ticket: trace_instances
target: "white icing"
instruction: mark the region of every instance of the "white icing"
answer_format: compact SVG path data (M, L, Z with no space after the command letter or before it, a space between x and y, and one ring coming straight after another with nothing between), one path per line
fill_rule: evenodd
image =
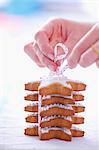
M38 114L38 112L34 112L27 114L27 116L37 116Z
M75 113L76 114L72 116L74 117L78 117L78 118L83 116L80 115Z
M38 123L28 123L27 121L26 126L27 128L31 128L38 127Z
M25 92L27 97L27 95L33 95L38 94L38 91L27 91Z
M83 82L76 80L68 79L68 81L71 81L77 83L83 83Z
M82 95L82 93L78 91L77 93L77 91L73 91L73 95Z
M81 129L76 126L73 126L73 124L71 129L78 130L79 130Z
M72 106L80 106L85 107L80 103L74 103L76 104L72 104Z
M40 85L39 88L45 87L51 84L55 83L59 83L66 87L71 88L71 86L70 85L66 83L67 79L68 78L62 75L53 75L55 76L51 76L47 78L44 78L44 80L42 80Z
M40 105L38 106L41 106L41 103L42 97L39 93L38 100L38 101Z
M30 103L29 101L28 104L25 106L37 106L38 105L38 101L34 101Z
M71 131L70 130L66 128L54 127L48 127L50 128L46 127L45 128L41 128L41 132L43 133L47 133L51 130L59 130L63 131L67 134L71 135Z
M42 100L46 99L50 99L51 97L51 95L46 95L48 96L42 96Z
M72 121L72 118L69 116L67 117L59 115L56 116L56 115L53 116L41 118L43 119L41 121L43 122L51 120L51 119L62 118L66 120Z
M69 109L73 110L72 106L68 104L65 105L56 103L54 104L52 104L41 107L42 111L44 110L48 110L49 108L56 107L67 109Z
M40 122L41 118L40 114L41 110L41 97L43 97L39 94L38 99L39 101L38 105L39 103L38 108L38 125L39 123L38 131L39 136L40 134Z
M72 96L65 96L57 94L53 94L51 95L43 96L42 99L44 100L45 99L49 99L53 96L55 96L65 98L70 98L71 100Z

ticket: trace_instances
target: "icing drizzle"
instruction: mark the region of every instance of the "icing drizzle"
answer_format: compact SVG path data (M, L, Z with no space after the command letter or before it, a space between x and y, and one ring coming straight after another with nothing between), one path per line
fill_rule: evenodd
M26 106L38 106L38 101L34 101L34 102L29 103L31 102L29 102Z
M43 119L41 121L43 122L51 120L51 119L62 118L66 120L72 121L72 118L69 116L67 117L59 115L55 115L53 116L41 118Z
M38 112L34 112L27 114L27 116L37 116L38 114Z
M67 134L71 135L71 131L70 130L66 128L54 127L48 127L50 128L46 127L45 128L41 128L41 132L43 133L47 133L51 130L59 130L63 131Z
M72 106L68 104L65 105L56 103L54 104L52 104L41 107L42 112L44 110L48 110L49 108L56 107L67 109L73 110Z
M65 96L57 94L53 94L51 95L43 96L42 99L44 100L45 99L49 99L53 96L65 98L70 98L71 100L72 96Z
M45 77L45 78L41 80L41 84L40 84L39 88L45 87L51 84L55 83L59 83L66 87L70 88L71 90L71 88L70 84L68 84L66 83L67 79L68 78L62 75L57 75L56 73L56 75Z

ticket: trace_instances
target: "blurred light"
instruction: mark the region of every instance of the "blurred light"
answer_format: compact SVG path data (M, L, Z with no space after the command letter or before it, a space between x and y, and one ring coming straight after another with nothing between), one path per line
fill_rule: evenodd
M82 6L86 13L91 15L93 17L99 20L99 0L86 0L85 2L82 0Z
M7 5L11 0L0 0L0 7Z
M3 1L0 0L1 2L1 6L3 7L0 7L0 10L10 14L23 15L31 14L32 13L39 10L41 8L41 4L40 4L39 0L1 0Z

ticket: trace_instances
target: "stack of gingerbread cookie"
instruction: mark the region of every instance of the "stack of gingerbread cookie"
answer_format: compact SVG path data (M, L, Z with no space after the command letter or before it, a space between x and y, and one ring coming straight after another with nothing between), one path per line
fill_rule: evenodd
M25 111L27 111L31 113L26 118L26 122L28 122L32 125L25 129L25 134L34 136L39 135L40 139L43 140L47 140L52 138L56 138L61 139L68 141L71 141L72 137L80 137L84 135L84 131L74 127L75 124L80 124L84 123L84 119L83 117L78 115L78 113L83 112L85 108L77 102L79 101L83 101L84 97L79 91L85 90L86 86L85 84L77 81L73 81L65 79L61 78L55 79L51 79L50 81L46 80L42 81L32 82L25 84L25 90L33 91L33 93L28 95L24 97L25 100L30 101L33 103L25 107ZM38 91L39 93L39 101L38 98Z
M72 137L71 131L72 123L72 118L74 114L74 109L73 111L72 105L74 104L74 100L72 98L72 89L70 85L66 83L66 79L67 80L64 76L56 76L52 77L43 81L41 81L41 83L39 87L39 136L41 140L46 140L54 138L60 139L68 141L71 141Z
M72 133L72 137L80 137L84 136L84 131L77 127L80 126L78 125L84 124L84 117L82 115L78 115L81 113L85 111L85 107L80 103L83 101L84 101L84 96L81 91L84 91L86 89L86 85L83 83L79 81L75 80L76 81L70 80L68 80L67 83L69 83L72 87L72 91L73 89L72 93L73 99L75 102L76 103L72 105L73 109L74 109L75 113L72 119L72 131L71 129Z
M38 123L37 125L38 121L38 87L40 83L39 81L34 81L36 82L30 82L25 84L25 90L30 92L28 93L30 94L27 94L24 98L24 99L28 104L24 107L24 111L25 110L27 115L26 116L25 120L27 124L27 128L25 130L25 134L28 135L38 135Z

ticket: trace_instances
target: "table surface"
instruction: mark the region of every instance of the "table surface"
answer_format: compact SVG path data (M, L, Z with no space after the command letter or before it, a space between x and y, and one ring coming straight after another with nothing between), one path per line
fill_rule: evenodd
M21 124L23 119L18 117L12 116L14 117L10 117L6 115L4 116L0 116L0 150L30 150L34 149L38 150L38 149L42 150L46 149L51 150L49 149L54 150L59 149L66 150L64 149L72 150L76 149L77 150L81 150L85 149L89 150L93 149L98 150L99 148L99 130L96 129L94 123L92 124L88 124L88 127L87 127L83 129L87 131L86 132L85 137L81 138L73 138L72 142L68 142L59 140L55 140L55 139L47 141L40 141L38 137L33 137L25 136L24 133L24 126Z

